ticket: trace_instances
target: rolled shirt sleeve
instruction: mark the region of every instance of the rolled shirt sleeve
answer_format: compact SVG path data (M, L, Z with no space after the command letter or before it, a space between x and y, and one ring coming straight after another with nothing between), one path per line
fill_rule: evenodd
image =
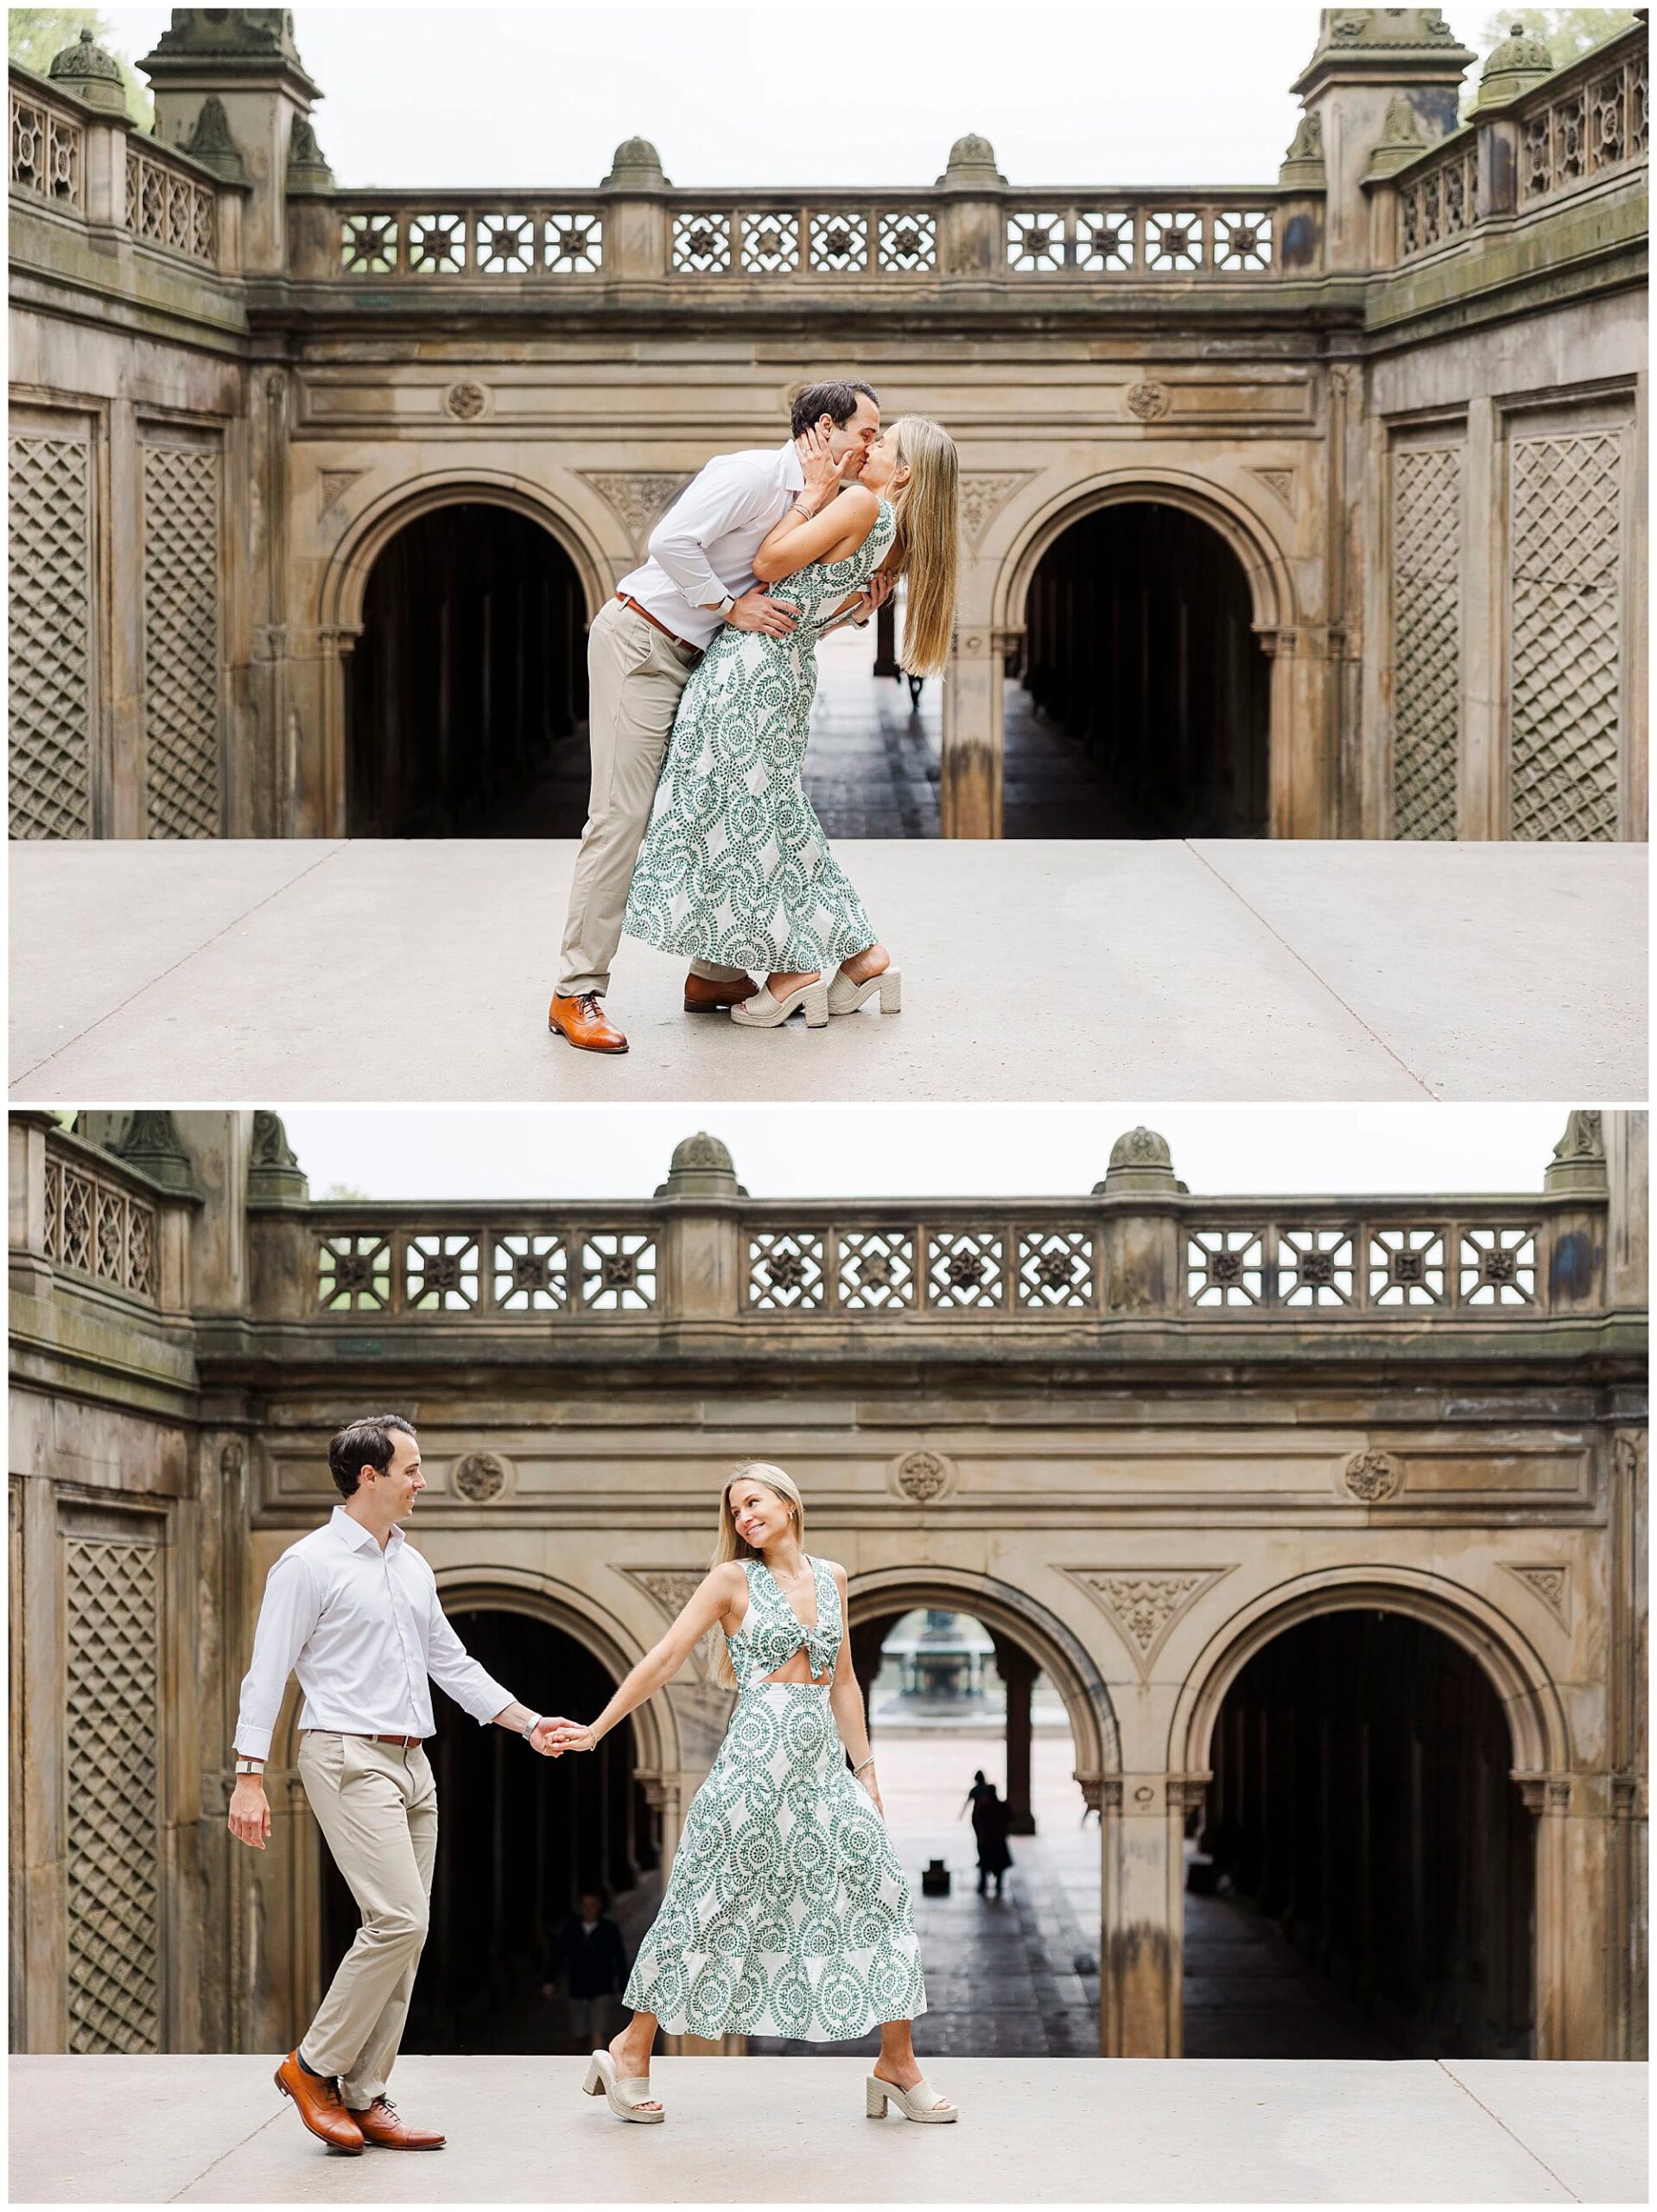
M775 499L776 489L768 470L748 455L721 456L708 463L658 523L650 537L647 551L694 607L714 608L727 596L727 589L711 566L705 548L709 541L762 516Z
M234 1748L238 1754L267 1761L288 1679L320 1617L323 1592L317 1577L303 1557L291 1551L276 1560L267 1576L249 1669L242 1681Z
M447 1618L434 1580L429 1587L427 1643L427 1669L433 1681L479 1723L486 1726L517 1700L468 1654Z

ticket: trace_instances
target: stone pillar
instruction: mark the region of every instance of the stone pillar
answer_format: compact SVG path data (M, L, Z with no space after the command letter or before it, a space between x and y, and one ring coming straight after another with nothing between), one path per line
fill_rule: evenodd
M718 1139L701 1131L676 1146L666 1182L657 1188L656 1197L678 1201L663 1217L661 1263L664 1314L680 1322L735 1320L741 1306L743 1254L733 1202L747 1194L738 1183L730 1153Z
M1037 1831L1031 1803L1032 1738L1032 1691L1038 1669L1032 1658L1019 1645L1003 1637L993 1636L995 1660L1005 1689L1006 1786L1009 1833L1019 1835L1033 1835Z
M1187 1780L1159 1774L1131 1773L1103 1779L1101 1788L1102 1859L1101 1989L1101 2051L1106 2056L1165 2057L1180 2055L1183 1950L1183 1842Z
M670 226L666 194L670 188L654 145L642 138L632 138L619 146L600 189L609 195L604 214L604 269L606 278L619 283L660 285L670 280Z
M941 835L954 838L999 838L1002 832L1003 709L1003 643L1000 634L982 626L957 632L944 681L940 798Z

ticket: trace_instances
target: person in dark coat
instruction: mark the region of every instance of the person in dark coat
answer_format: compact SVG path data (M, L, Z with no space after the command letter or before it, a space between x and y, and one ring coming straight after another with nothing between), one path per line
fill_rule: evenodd
M981 1770L976 1771L963 1807L970 1806L978 1855L978 1894L985 1895L987 1878L994 1878L996 1897L1001 1897L1005 1874L1013 1863L1008 1843L1010 1815L1008 1806Z
M629 1962L620 1929L604 1910L606 1900L600 1891L583 1891L578 1900L579 1910L562 1923L549 1943L543 1969L543 1996L550 1999L561 1981L564 1987L574 2048L586 2052L608 2042L615 2006L627 1980Z

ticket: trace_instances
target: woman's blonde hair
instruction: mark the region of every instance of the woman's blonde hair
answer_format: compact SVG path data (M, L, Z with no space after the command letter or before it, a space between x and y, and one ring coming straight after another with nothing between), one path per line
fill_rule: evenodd
M925 417L904 416L892 426L897 458L911 470L907 482L890 495L896 518L896 538L885 567L906 579L905 610L899 661L912 676L940 676L947 665L952 638L957 585L959 471L955 444L939 425Z
M784 1470L771 1463L750 1461L740 1464L728 1477L721 1493L719 1532L710 1568L733 1560L760 1558L762 1554L743 1539L737 1529L729 1499L730 1490L741 1481L753 1481L773 1491L789 1505L798 1540L803 1547L804 1527L803 1498L796 1484ZM715 1681L727 1687L735 1687L736 1680L722 1634L715 1638L711 1672Z

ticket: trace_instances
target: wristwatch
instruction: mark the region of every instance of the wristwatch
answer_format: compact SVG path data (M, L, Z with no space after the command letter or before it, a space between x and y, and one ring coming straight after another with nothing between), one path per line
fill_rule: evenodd
M727 593L718 604L714 610L721 620L728 620L734 609L736 601Z
M536 1713L531 1715L530 1723L521 1731L526 1740L530 1740L542 1722L543 1716Z
M238 1776L249 1775L261 1777L263 1770L263 1763L239 1755L236 1760L235 1771Z

